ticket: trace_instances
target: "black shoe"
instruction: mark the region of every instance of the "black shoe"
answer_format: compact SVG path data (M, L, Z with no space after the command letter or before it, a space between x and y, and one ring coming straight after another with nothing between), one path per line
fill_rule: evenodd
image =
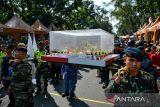
M69 99L73 99L75 97L75 93L74 92L70 92L69 97Z
M44 89L43 94L48 94L48 92L49 91L45 90Z
M14 105L10 103L6 106L9 107L14 107Z
M53 79L51 80L49 80L50 85L53 85L55 82Z
M69 92L64 92L66 93L62 93L62 97L64 97L69 96Z
M43 94L48 94L47 87L48 86L45 86L43 92Z
M102 84L104 82L100 81L99 84Z
M41 89L36 89L38 90L34 93L37 95L40 94L42 90Z
M104 83L102 87L103 89L108 87L107 86L106 84L105 84Z

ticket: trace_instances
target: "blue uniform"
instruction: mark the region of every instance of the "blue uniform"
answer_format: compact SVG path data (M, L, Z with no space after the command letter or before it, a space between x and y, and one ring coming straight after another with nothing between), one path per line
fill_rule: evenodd
M78 69L73 65L65 64L67 65L63 65L61 69L61 70L64 75L64 80L65 86L64 84L65 92L69 91L68 92L70 93L75 91L77 80L77 73Z

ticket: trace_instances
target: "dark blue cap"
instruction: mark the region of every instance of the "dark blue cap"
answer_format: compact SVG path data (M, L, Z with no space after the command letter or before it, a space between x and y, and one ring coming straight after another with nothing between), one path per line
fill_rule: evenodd
M144 46L139 46L136 48L142 51L144 50Z
M129 47L124 50L124 51L126 55L127 56L135 58L140 61L144 60L143 59L143 56L140 50L136 48L132 47Z

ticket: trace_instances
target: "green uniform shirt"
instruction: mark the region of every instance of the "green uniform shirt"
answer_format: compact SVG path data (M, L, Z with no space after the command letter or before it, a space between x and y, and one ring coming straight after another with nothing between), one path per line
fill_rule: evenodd
M3 58L4 57L7 55L3 52L1 50L0 52L0 66L2 64Z
M35 53L36 59L38 59L38 65L41 64L41 58L44 54L45 56L47 52L44 50L41 51L39 50Z
M12 77L11 82L12 80L11 85L11 91L14 93L22 93L20 92L24 93L28 93L33 91L32 81L32 77L31 73L32 69L31 65L27 62L22 62L13 66L12 67Z

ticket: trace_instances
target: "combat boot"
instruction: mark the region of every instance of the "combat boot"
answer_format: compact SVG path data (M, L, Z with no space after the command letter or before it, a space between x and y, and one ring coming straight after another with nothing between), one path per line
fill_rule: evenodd
M40 89L42 88L38 88L36 92L35 93L36 95L40 94L42 90Z
M70 96L69 95L69 91L65 91L65 93L62 93L62 97Z

